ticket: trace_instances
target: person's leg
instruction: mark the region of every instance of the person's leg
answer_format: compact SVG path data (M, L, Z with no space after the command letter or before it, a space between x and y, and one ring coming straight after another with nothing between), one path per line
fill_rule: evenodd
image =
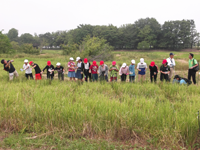
M135 81L135 76L132 76L132 79L134 83Z
M61 73L61 78L64 82L64 75L65 74Z
M191 75L192 77L191 70L190 68L188 71L188 80L192 81L191 80Z
M28 80L28 74L25 74L25 76Z
M33 74L31 72L30 76L30 79L33 79Z
M150 72L150 80L152 84L153 81L153 76Z
M132 76L129 75L129 82L132 82Z
M88 79L88 75L87 70L84 70L85 80L87 83Z
M144 83L145 80L145 75L146 74L142 75L142 79Z
M125 83L126 81L126 79L127 75L125 73L124 78Z
M196 72L192 70L192 75L193 83L196 84Z
M157 79L157 75L158 74L154 75L154 81L156 84Z
M107 83L108 81L108 76L106 74L105 79Z
M141 79L141 75L139 73L138 75L138 81L142 80Z
M121 82L123 82L123 75L121 75Z
M19 76L16 70L14 72L14 76L17 77Z
M98 74L96 74L96 81L98 81Z
M174 69L172 68L170 68L169 80L171 80L171 79L173 75Z
M10 81L13 80L14 74L13 73L9 73L9 79Z

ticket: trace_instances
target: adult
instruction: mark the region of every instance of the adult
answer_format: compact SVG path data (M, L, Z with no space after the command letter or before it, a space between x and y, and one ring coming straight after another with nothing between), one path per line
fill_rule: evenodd
M68 63L68 78L69 76L71 81L73 79L75 82L75 70L76 66L75 68L75 63L73 62L74 60L71 56L70 59Z
M41 74L41 70L39 66L37 65L39 64L37 64L32 61L31 62L30 60L29 65L32 66L31 70L34 69L35 69L35 80L41 80L42 78Z
M133 60L132 59L131 64L129 67L129 82L134 82L135 80L135 60Z
M76 58L77 64L77 70L75 74L75 78L76 78L81 81L82 81L83 77L83 73L84 65L82 62L81 58L79 57Z
M176 63L175 65L174 54L172 53L168 54L171 56L168 58L167 59L168 64L170 68L169 80L171 80L171 79L173 75L175 70L175 67Z
M123 63L119 71L119 75L121 76L121 81L124 82L126 81L126 78L129 73L129 67L125 64L127 63Z
M53 80L54 76L54 67L51 63L51 61L47 61L47 65L46 66L41 73L42 74L47 68L47 79L49 79Z
M150 79L152 83L154 79L154 82L158 81L157 80L158 69L157 64L156 66L154 61L153 60L149 66L150 74Z
M112 82L113 81L117 81L117 74L119 70L118 71L118 66L116 65L116 61L113 61L111 67L110 65L109 71L111 72L110 75L110 81Z
M141 58L139 63L137 64L138 76L138 80L140 81L142 77L142 81L143 81L145 80L145 76L147 67L147 64L145 63L143 58Z
M62 64L58 62L56 65L56 68L54 70L58 72L58 79L60 80L64 80L64 67L60 65Z
M106 80L108 83L108 67L105 63L104 65L104 61L100 61L99 72L100 81Z
M90 63L89 63L87 58L85 58L84 61L84 70L85 80L87 83L88 80L88 76L90 81L91 81L91 73L89 73Z
M97 66L96 61L93 61L93 64L90 66L89 71L90 73L91 71L92 75L93 82L96 81L98 81L98 71L97 73L98 69L98 64Z
M181 85L187 85L187 82L183 79L185 78L181 78L179 75L175 75L174 80L173 78L173 83L179 83ZM191 81L190 80L190 82L191 82Z
M191 76L192 77L193 83L196 84L196 72L195 68L198 67L198 63L196 59L194 59L194 54L190 53L189 56L189 65L188 76L188 80L192 81L191 80Z
M19 76L12 63L13 62L15 61L13 60L9 60L7 61L3 59L2 58L1 62L4 66L4 70L8 72L9 72L9 80L13 80L14 75L16 77L18 77Z
M167 60L165 58L165 61L164 59L160 68L160 74L161 72L160 77L160 81L163 81L164 80L168 82L169 80L170 68L167 64Z
M28 80L29 76L31 80L32 79L33 79L32 71L30 65L28 64L28 60L26 59L25 58L23 66L23 70L25 70L25 76Z

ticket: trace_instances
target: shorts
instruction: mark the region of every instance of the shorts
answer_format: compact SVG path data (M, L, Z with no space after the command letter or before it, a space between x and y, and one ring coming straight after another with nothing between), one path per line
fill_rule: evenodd
M115 81L117 81L117 77L110 77L110 82Z
M68 75L68 77L73 78L75 78L75 72L74 71L70 72L69 70Z
M9 80L13 80L14 75L16 77L18 77L19 76L16 70L14 72L10 73L9 74Z
M92 78L94 82L95 80L98 81L98 74L92 74Z
M35 80L41 80L42 78L40 73L36 74L35 75Z

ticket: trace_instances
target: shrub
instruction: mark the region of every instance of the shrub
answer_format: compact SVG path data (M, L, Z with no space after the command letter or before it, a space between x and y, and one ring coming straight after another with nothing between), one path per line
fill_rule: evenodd
M148 42L144 41L143 41L139 43L138 42L138 46L137 49L142 50L146 50L150 48L150 44Z
M10 43L9 39L6 35L2 34L1 30L0 32L0 53L12 53L13 52L12 47Z
M27 54L33 54L37 55L41 53L40 52L39 49L34 48L32 44L23 44L23 46L22 44L20 48L21 50L21 51Z

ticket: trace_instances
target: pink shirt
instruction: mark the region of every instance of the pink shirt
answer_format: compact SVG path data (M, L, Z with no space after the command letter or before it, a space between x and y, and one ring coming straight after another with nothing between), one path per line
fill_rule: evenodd
M68 62L68 67L75 67L75 63L73 62ZM74 72L75 70L68 68L69 72Z
M127 66L124 68L121 67L119 71L119 75L126 74L127 76L129 69L129 67Z

